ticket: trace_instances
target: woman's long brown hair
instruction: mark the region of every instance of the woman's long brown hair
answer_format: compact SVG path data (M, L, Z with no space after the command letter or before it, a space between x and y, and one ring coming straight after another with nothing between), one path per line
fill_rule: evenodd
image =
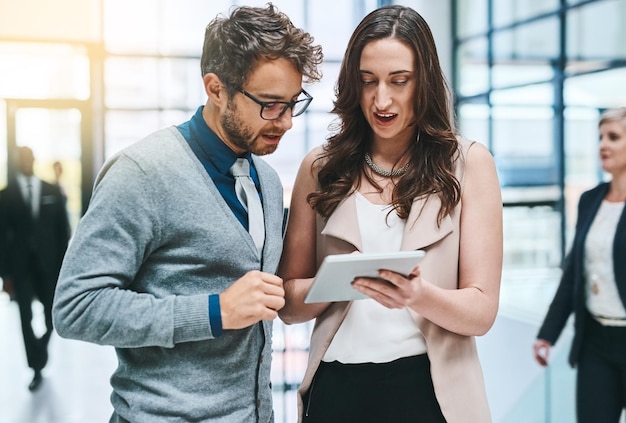
M458 143L450 106L450 94L441 69L432 33L423 18L411 8L400 6L390 6L377 9L365 17L351 36L341 67L336 87L336 98L332 112L338 117L332 132L324 146L324 152L315 163L318 170L318 190L308 195L307 201L321 216L328 218L342 200L357 189L360 175L364 173L364 154L370 151L373 133L360 107L362 84L360 72L360 59L364 46L372 41L389 38L400 40L414 51L416 84L415 101L415 141L409 146L410 166L406 173L399 177L392 196L393 205L400 218L407 219L413 200L433 193L439 196L442 206L438 215L438 223L451 212L460 200L460 185L454 174L454 163L458 156ZM372 185L377 186L370 178Z

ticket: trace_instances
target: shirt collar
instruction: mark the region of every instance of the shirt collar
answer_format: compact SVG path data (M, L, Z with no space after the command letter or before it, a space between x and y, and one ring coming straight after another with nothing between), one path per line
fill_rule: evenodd
M251 163L251 155L249 151L243 155L239 156L226 145L206 123L202 115L202 111L204 106L200 106L194 115L191 119L190 124L191 133L202 150L207 160L210 161L217 171L223 174L228 174L232 166L238 157L244 157Z
M39 180L34 175L28 176L25 175L20 172L16 172L15 175L16 179L21 186L26 187L29 182L32 186L38 184Z

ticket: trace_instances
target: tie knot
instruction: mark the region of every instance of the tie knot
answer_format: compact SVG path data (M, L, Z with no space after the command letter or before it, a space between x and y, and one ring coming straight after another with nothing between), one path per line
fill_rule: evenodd
M249 163L247 159L243 158L238 158L235 162L231 167L230 170L234 177L245 176L250 176L250 172Z

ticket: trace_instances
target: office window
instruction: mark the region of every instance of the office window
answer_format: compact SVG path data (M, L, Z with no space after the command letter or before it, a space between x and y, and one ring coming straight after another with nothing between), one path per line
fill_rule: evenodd
M106 112L105 119L105 132L107 143L106 142L105 159L109 158L122 149L133 143L138 141L155 131L164 127L181 123L189 119L189 113L181 111L171 110L162 111L156 110L111 110Z
M533 22L527 25L497 32L493 37L494 51L493 82L494 87L502 87L552 79L553 75L552 64L558 56L558 21L554 18Z
M560 243L547 242L541 245L557 246L557 256L564 254L576 215L576 203L581 192L603 178L597 158L597 122L592 122L604 108L623 106L626 95L626 32L626 0L571 0L564 3L554 0L524 0L517 2L502 0L485 0L477 3L476 8L489 13L484 31L469 30L470 3L466 0L455 0L455 54L457 58L453 81L456 94L456 109L460 128L473 137L482 137L494 154L503 186L505 206L526 207L529 214L538 207L551 207L552 213L533 214L529 224L542 225L542 219L553 219L552 212L559 216L556 225L547 225L561 237ZM505 259L505 265L532 265L533 255L518 251ZM523 246L524 242L518 242L516 231L508 231L513 238L504 242ZM553 262L554 254L548 254L550 260L537 260L536 267Z
M325 5L320 5L319 2L309 2L309 8L308 8L310 23L308 29L314 36L317 42L323 45L325 55L332 60L337 60L342 58L351 33L358 23L361 18L354 15L354 2L340 2L336 1L332 2L327 1ZM328 28L333 28L332 32Z
M608 0L587 5L586 7L574 9L567 13L567 38L566 42L568 62L567 70L568 74L583 71L583 72L606 67L610 61L626 59L626 24L626 3L622 0Z
M549 108L495 106L493 110L494 131L493 136L493 151L500 176L500 181L503 186L517 186L554 185L558 184L558 170L553 140L553 111Z
M564 111L565 121L565 165L568 171L565 176L566 200L574 207L583 191L594 186L602 177L599 160L599 149L598 126L599 112L585 107L569 107ZM572 226L576 222L570 222Z
M105 62L106 107L110 108L134 108L149 109L156 108L179 109L192 109L205 102L206 97L202 83L199 60L197 59L112 57Z
M224 0L134 0L130 2L126 0L103 0L104 18L104 31L103 35L105 47L108 53L123 54L121 53L173 55L186 55L197 56L203 40L205 27L218 13L227 11L233 2Z
M499 27L528 19L548 12L555 11L559 5L559 0L517 0L513 2L506 0L493 0L494 22L494 26Z
M490 148L488 144L490 139L489 132L489 122L490 108L485 104L477 104L467 103L460 106L459 107L458 127L461 134L468 139L480 142Z
M458 66L463 68L463 72L458 73L456 91L463 96L470 96L486 92L489 88L489 83L490 73L487 54L488 50L487 39L483 37L470 40L462 44L455 53L457 57Z
M65 99L71 98L78 99L87 99L90 94L90 71L89 60L86 48L64 44L36 43L0 43L0 98Z
M488 0L457 0L455 3L457 10L456 28L459 37L465 37L486 32L488 28Z

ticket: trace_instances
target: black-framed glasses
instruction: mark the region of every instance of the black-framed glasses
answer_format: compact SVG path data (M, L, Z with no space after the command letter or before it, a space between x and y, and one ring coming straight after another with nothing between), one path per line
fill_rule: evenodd
M314 98L302 88L301 94L306 97L289 102L275 101L261 101L248 92L237 86L231 85L231 87L261 106L260 117L265 120L274 120L278 119L289 109L291 109L291 116L294 117L298 116L304 113Z

